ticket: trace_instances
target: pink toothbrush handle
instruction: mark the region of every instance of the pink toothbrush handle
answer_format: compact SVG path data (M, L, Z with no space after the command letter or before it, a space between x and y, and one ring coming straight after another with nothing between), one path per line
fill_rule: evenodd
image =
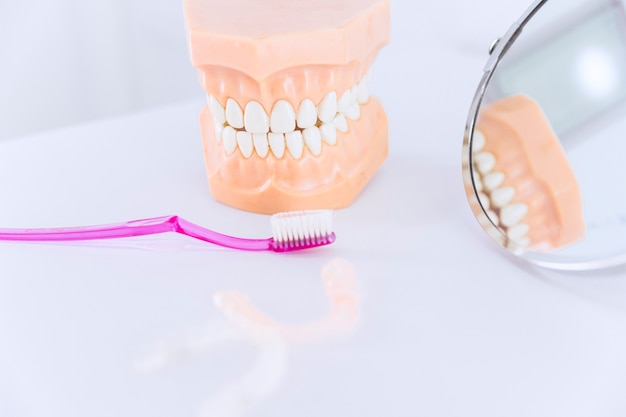
M136 220L121 224L68 228L40 229L0 229L0 240L9 241L42 242L55 242L93 240L133 237L159 234L169 232L174 232L189 236L203 241L230 248L252 251L272 250L273 239L242 239L221 234L191 223L177 216L164 216L155 218Z

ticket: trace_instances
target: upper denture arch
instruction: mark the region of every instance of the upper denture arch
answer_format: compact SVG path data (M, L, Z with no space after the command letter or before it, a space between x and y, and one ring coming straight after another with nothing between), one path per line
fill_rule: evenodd
M361 116L361 106L366 105L370 98L369 84L370 74L369 72L357 82L339 93L335 89L327 93L318 101L315 97L296 100L292 97L276 99L269 110L261 103L269 100L250 100L246 101L222 94L221 99L211 94L207 94L207 105L213 117L216 141L222 142L225 154L232 155L238 150L245 159L250 158L254 154L261 158L266 158L270 153L276 158L283 158L288 152L294 159L300 159L306 147L312 155L321 155L323 144L335 145L337 141L337 131L345 133L349 132L349 120L358 120ZM319 98L320 92L315 90L315 95Z

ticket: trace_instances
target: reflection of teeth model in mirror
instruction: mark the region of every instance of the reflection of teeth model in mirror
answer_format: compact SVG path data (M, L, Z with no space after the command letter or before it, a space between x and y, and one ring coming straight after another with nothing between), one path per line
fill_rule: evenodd
M474 185L478 194L480 203L492 222L504 233L509 246L527 247L537 250L557 249L575 242L583 237L585 230L580 189L560 143L539 106L535 101L522 94L500 100L489 105L481 111L472 142L473 168Z
M286 210L345 207L352 202L378 169L387 156L387 119L381 104L370 96L368 85L370 68L378 51L389 39L389 0L326 0L313 2L301 0L286 1L270 0L184 0L192 62L198 69L201 83L207 94L208 103L201 113L200 120L211 193L219 200L234 207L262 213L273 213Z

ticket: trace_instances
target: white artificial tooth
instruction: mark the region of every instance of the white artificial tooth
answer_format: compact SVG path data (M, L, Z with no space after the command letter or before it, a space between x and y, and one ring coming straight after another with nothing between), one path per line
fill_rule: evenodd
M512 187L505 187L494 190L491 194L491 201L495 207L501 208L509 204L513 199L515 195L515 189Z
M317 109L315 105L312 100L308 99L304 99L301 103L298 111L297 118L297 124L299 128L304 129L315 126L317 122Z
M287 133L295 130L296 126L296 114L290 103L284 100L279 100L274 105L270 119L270 124L272 132L279 133Z
M212 114L215 120L222 126L226 121L225 110L217 100L212 96L208 96L208 104Z
M370 98L370 93L369 88L366 83L364 79L358 86L357 100L359 104L364 104L368 102Z
M350 90L347 90L341 97L338 101L338 107L337 111L340 113L345 113L350 105Z
M253 139L254 147L258 156L264 159L268 155L269 151L268 136L267 134L259 134L257 133L252 135Z
M320 154L322 149L322 145L320 129L314 126L304 130L302 133L304 142L311 152L312 154L316 156Z
M488 152L482 152L475 155L474 160L480 173L486 175L491 172L494 168L496 163L496 159L494 155Z
M293 131L285 134L285 140L287 148L291 154L295 159L299 159L302 155L304 146L303 137L301 131Z
M251 133L265 134L269 132L269 118L262 105L255 101L250 101L246 106L244 117L245 130Z
M218 120L214 120L215 136L218 143L222 141L222 137L224 128L224 125L219 123L219 121Z
M484 184L486 189L490 191L492 191L496 189L502 185L505 179L505 175L502 173L496 172L494 172L489 174L484 177Z
M354 85L350 91L350 105L357 103L358 103L358 89L357 85Z
M337 114L337 96L336 92L332 91L323 99L319 106L318 111L318 117L322 122L327 123L331 122Z
M528 212L528 207L524 204L514 204L505 207L501 209L500 214L502 224L507 227L511 227L519 223L524 217Z
M285 146L285 135L281 133L268 133L268 139L270 148L275 157L280 159L284 156Z
M335 145L337 141L337 130L336 126L332 123L325 123L321 125L320 130L322 140L331 145Z
M224 148L227 154L228 155L232 155L237 147L237 136L236 138L237 133L235 129L230 126L225 126L223 132L222 137Z
M243 113L238 103L234 99L230 98L227 101L225 113L226 115L226 119L229 125L236 129L243 128L244 126Z
M348 132L348 126L346 118L343 114L341 114L341 113L337 115L333 121L333 123L339 131L344 133Z
M507 230L507 235L511 240L518 241L523 239L527 234L529 230L529 226L525 224L519 224L512 227Z
M491 207L491 202L487 195L483 193L478 193L479 201L481 205L484 210L489 210Z
M519 240L514 242L519 246L525 248L529 247L531 242L530 238L527 237Z
M252 134L248 132L242 131L238 131L236 135L237 141L239 148L243 155L246 159L251 157L253 152L254 147L253 143Z
M371 66L365 75L363 79L368 83L369 83L372 77L373 66L372 68Z
M486 143L486 139L483 133L479 130L475 130L472 139L472 152L479 152L485 147Z
M361 111L360 106L358 103L354 103L349 106L349 107L345 115L348 119L354 120L358 120L359 119L361 115Z

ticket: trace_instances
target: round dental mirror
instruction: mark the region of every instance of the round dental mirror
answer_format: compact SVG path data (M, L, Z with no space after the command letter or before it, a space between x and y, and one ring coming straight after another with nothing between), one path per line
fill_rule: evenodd
M493 47L469 115L463 152L464 181L469 202L478 221L492 238L515 254L535 264L551 268L570 270L588 270L626 264L626 0L541 0L536 2Z

